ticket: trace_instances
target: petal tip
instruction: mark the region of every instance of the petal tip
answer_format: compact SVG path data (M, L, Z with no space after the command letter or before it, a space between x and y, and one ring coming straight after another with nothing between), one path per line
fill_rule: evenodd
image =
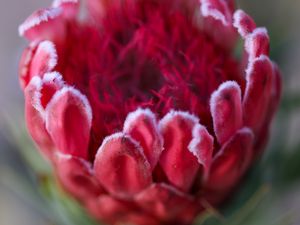
M53 42L47 40L42 42L41 42L38 47L36 55L37 53L37 55L42 51L44 51L49 54L49 59L47 63L48 64L47 66L49 69L49 71L53 69L57 64L58 57L57 54L55 46Z
M127 116L124 123L123 130L125 133L129 131L130 131L132 125L137 118L143 115L147 116L155 126L156 122L156 118L155 115L151 110L147 108L143 109L144 108L138 108L137 110L130 113Z
M20 36L24 36L26 32L32 28L37 26L43 22L46 22L59 16L62 12L63 11L59 8L48 8L50 9L39 10L35 12L30 16L19 26L18 31Z
M204 126L200 124L196 124L193 129L192 134L193 139L191 141L188 146L189 151L196 157L199 163L205 167L209 167L212 155L213 146L214 138L209 134L207 130ZM204 149L208 151L209 152L204 152L210 154L212 154L211 155L208 155L208 160L202 158L203 155L199 154L198 149L198 145L202 143L204 141L206 141L206 147L209 149ZM207 138L206 139L206 140L203 139Z
M49 109L55 104L59 101L62 96L68 93L70 93L74 96L81 100L83 108L86 113L89 125L90 127L91 125L93 116L92 115L92 110L89 101L86 96L81 93L80 91L73 87L69 86L64 86L63 88L55 93L51 100L48 104L46 108L46 113L50 111Z
M182 111L170 110L159 122L159 127L161 131L169 122L170 122L175 118L173 117L178 117L178 116L186 119L190 121L194 124L200 123L199 122L199 118L193 114L189 113L190 112Z
M77 4L80 2L77 0L54 0L52 4L53 9L54 8L57 8L61 6L63 4L68 3Z
M246 14L243 10L239 9L237 10L236 10L233 16L233 25L237 30L240 35L244 38L249 34L251 34L256 27L256 25L252 18Z
M202 0L201 8L201 12L204 17L211 17L218 21L219 21L225 26L229 26L229 23L227 19L225 14L218 9L218 8L213 5L212 4L210 0ZM222 0L219 4L225 4Z

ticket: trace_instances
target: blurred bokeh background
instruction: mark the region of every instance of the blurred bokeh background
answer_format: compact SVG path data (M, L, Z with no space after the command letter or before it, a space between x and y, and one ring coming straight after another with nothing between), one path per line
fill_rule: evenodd
M236 210L236 205L245 205L242 212L233 215L230 209L220 212L230 217L226 223L222 215L215 213L215 219L208 219L206 223L210 225L215 224L256 224L279 224L283 225L292 224L300 224L299 214L300 210L300 76L300 0L237 0L238 7L242 8L253 16L258 25L267 27L271 36L272 59L278 62L282 71L284 84L284 90L282 104L273 127L272 137L266 153L263 159L251 173L246 177L246 181L229 208ZM23 99L18 82L18 63L22 50L26 45L26 41L18 36L17 30L20 23L32 12L38 8L45 7L51 4L51 0L12 0L8 1L0 0L0 7L0 107L0 225L46 225L50 224L63 225L51 217L55 212L48 207L43 207L45 203L36 186L39 181L32 171L27 165L26 157L19 150L25 151L33 145L23 136L21 137L17 134L22 134L24 127L22 120L23 110ZM41 159L37 157L38 163L45 164ZM264 213L260 210L254 209L265 209ZM12 131L10 124L14 125Z

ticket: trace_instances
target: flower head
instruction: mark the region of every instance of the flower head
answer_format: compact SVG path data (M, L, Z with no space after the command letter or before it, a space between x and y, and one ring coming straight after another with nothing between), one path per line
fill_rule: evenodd
M123 222L149 225L162 224L189 224L195 216L205 210L203 201L217 206L229 195L255 159L260 155L267 141L270 123L279 102L281 81L277 66L269 59L269 39L266 29L257 27L252 19L241 10L234 11L233 0L87 0L83 6L76 0L56 0L50 8L36 11L20 26L19 33L30 41L29 47L24 51L20 65L20 82L25 94L25 111L28 130L41 151L51 162L63 187L76 198L97 218L112 224ZM243 59L238 59L234 54L239 36L245 41Z

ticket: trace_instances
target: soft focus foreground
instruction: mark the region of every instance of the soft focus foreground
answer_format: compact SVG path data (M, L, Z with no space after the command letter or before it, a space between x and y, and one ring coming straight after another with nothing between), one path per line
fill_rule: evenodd
M205 206L209 208L207 205ZM202 120L201 122L203 122ZM200 118L200 120L201 120L201 119Z

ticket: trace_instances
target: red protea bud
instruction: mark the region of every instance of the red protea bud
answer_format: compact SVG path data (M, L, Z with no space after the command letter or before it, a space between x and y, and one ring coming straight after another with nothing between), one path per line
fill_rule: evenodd
M234 11L233 0L87 0L83 7L77 0L56 0L50 8L35 12L19 27L20 34L29 40L30 44L23 54L20 66L20 82L25 94L25 111L28 130L38 147L52 164L63 187L76 198L98 219L112 224L129 223L150 225L165 224L189 224L197 214L205 211L203 201L215 206L219 204L228 196L255 159L260 155L268 139L269 127L280 98L281 82L278 67L269 59L269 38L265 28L257 28L252 18L240 10ZM233 55L239 34L244 41L244 59L238 59Z

